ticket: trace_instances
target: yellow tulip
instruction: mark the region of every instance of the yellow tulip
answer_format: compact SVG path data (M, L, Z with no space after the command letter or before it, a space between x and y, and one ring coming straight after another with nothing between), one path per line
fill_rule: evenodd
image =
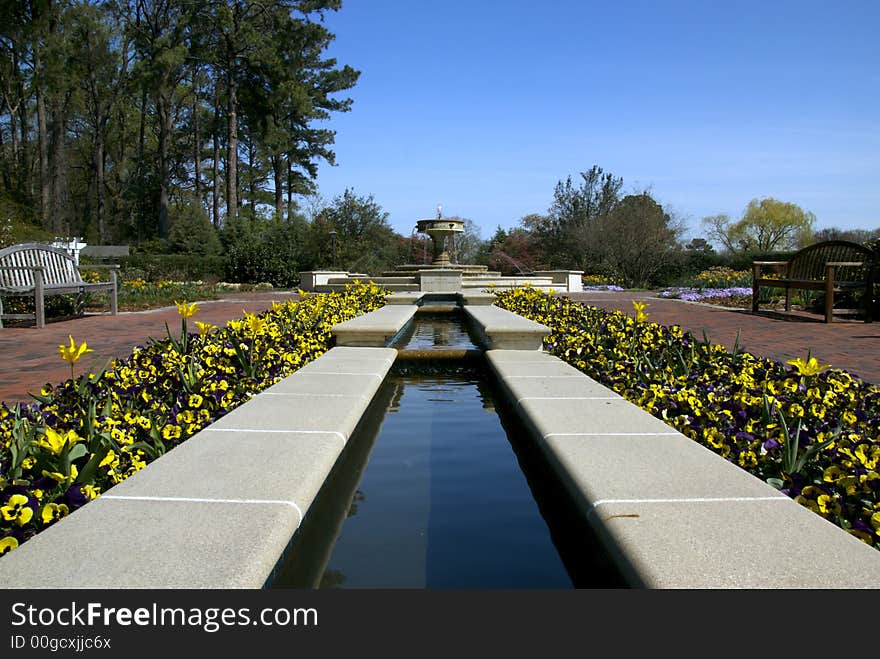
M200 336L204 336L208 334L211 330L216 327L210 323L198 321L194 321L198 329Z
M245 318L248 327L253 335L255 336L261 331L264 326L266 321L258 317L254 314L250 314L246 313Z
M798 358L787 361L787 363L793 366L801 376L813 376L830 367L830 364L819 364L817 359L814 357L810 357L809 360L805 360Z
M69 335L70 344L66 346L63 344L59 345L59 352L63 360L70 364L71 374L71 380L74 376L74 364L85 354L94 351L88 347L85 341L78 346L75 343L71 335Z
M77 347L71 334L69 337L69 347L63 344L59 346L59 351L62 358L72 366L77 361L85 354L94 351L89 349L85 341Z
M199 309L196 303L187 304L186 301L180 302L175 302L179 314L184 320L194 315Z
M34 442L36 445L46 449L54 455L58 455L63 451L66 446L71 446L82 440L75 431L71 430L67 431L64 435L47 426L45 429L45 434Z
M647 303L637 301L633 300L632 304L636 311L636 316L635 318L636 322L644 322L648 319L648 315L643 311L647 307Z

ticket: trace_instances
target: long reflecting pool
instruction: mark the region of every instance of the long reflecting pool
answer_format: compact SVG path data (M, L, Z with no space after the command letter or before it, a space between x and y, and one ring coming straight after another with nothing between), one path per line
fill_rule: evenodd
M538 453L513 421L513 413L493 401L500 399L485 367L439 361L398 359L305 518L285 560L279 565L271 588L529 588L622 587L622 581L596 548L594 539L575 514ZM458 320L458 327L442 335L454 337L455 348L467 348L468 333ZM417 327L403 345L421 335ZM435 333L426 314L425 332ZM447 313L443 323L454 322Z

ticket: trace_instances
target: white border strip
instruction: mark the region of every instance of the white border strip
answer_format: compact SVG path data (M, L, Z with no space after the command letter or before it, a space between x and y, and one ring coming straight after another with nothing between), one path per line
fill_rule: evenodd
M303 518L303 513L299 506L292 501L278 500L246 499L221 499L186 497L137 496L127 495L121 495L105 494L98 499L163 502L204 503L235 504L278 505L288 506L294 508L299 516L298 527Z
M683 436L679 431L671 431L669 432L613 432L577 433L555 433L557 432L546 433L542 438L546 440L548 437L555 436L583 436L587 437L600 436L632 436L636 437L641 436Z
M504 380L517 378L526 379L534 379L539 378L543 379L556 378L575 378L583 376L586 377L582 372L576 370L570 374L533 375L513 375L501 376Z
M528 396L522 397L516 400L516 404L520 404L524 401L537 400L562 400L566 401L585 400L622 400L621 396L616 395L614 396L602 396L580 397L576 397L572 396L568 397L563 396L555 397L548 397Z

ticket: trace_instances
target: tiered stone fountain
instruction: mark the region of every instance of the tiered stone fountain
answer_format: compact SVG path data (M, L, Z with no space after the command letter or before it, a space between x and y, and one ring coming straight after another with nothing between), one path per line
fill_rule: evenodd
M582 290L581 271L541 271L519 276L502 276L500 272L490 271L486 265L452 263L449 252L449 245L455 235L464 232L464 220L456 217L443 218L439 205L436 217L416 221L417 232L430 236L432 243L432 264L406 264L398 266L394 270L374 276L369 274L338 271L320 271L302 272L300 288L309 291L325 292L341 289L355 280L372 281L391 291L455 292L491 289L505 289L527 284L545 290L578 292Z
M459 218L441 218L441 208L438 207L438 213L436 218L419 220L416 225L418 232L429 235L433 243L433 266L445 267L450 265L450 259L447 247L447 240L452 239L455 234L464 232L464 221Z

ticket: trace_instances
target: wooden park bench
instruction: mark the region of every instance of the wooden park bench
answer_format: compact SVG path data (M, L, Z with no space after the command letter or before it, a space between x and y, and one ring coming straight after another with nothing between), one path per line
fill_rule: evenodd
M107 291L110 295L110 306L112 315L118 314L117 291L117 265L91 265L80 267L65 250L38 243L26 243L0 249L0 328L4 319L34 319L38 328L45 327L45 296L63 294L77 294L76 312L81 316L84 312L83 296L88 291ZM34 295L35 310L33 314L3 314L3 296ZM109 269L109 281L87 282L81 276L80 269Z
M786 261L753 261L753 278L752 311L759 311L759 286L785 289L785 311L791 311L791 289L825 291L824 314L826 323L832 322L835 293L863 290L864 322L872 322L874 273L876 254L866 246L849 241L833 240L812 244L798 251ZM774 273L761 273L764 267L772 268Z

